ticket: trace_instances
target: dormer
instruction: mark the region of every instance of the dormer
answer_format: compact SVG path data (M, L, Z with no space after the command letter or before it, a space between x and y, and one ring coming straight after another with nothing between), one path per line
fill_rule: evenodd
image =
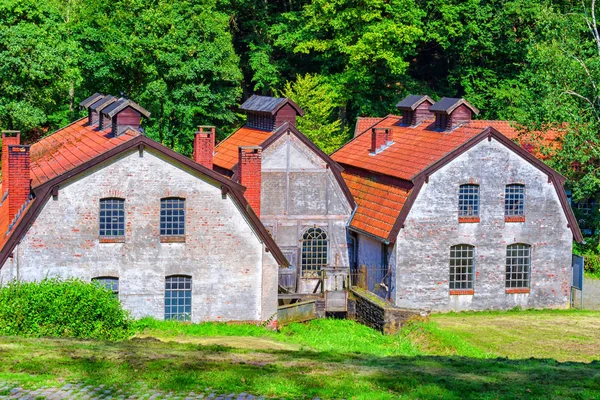
M304 111L298 105L288 98L279 98L264 96L253 95L240 106L240 110L244 111L247 115L246 127L257 129L271 131L287 122L292 126L296 126L296 120L297 116L304 116Z
M397 104L396 108L402 112L402 119L400 123L403 126L416 126L425 120L429 120L433 119L433 115L429 110L434 103L434 102L429 96L423 95L409 95Z
M106 128L100 114L102 110L118 100L117 98L111 95L107 95L100 98L88 107L88 125L98 125L98 129L102 130Z
M150 113L136 103L126 98L121 98L101 111L101 121L107 121L102 125L106 128L111 125L112 129L112 135L116 137L122 134L129 129L139 130L140 128L142 117L149 118Z
M463 98L452 98L444 97L429 108L429 111L435 115L434 129L442 131L450 131L463 124L472 120L473 115L477 115L480 111Z

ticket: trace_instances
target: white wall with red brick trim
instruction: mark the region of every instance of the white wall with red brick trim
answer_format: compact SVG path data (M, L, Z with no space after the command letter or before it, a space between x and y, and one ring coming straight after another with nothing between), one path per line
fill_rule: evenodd
M264 245L230 195L223 197L220 185L149 150L144 151L142 157L136 149L115 160L97 167L61 186L56 200L51 197L15 251L13 256L0 271L2 282L18 277L26 281L39 280L45 277L76 277L86 280L102 276L119 276L119 299L134 317L152 316L161 320L164 316L165 276L179 274L192 275L192 321L265 321L274 316L277 310L277 285L278 265L272 254L266 251ZM125 199L126 224L125 243L99 243L99 199L118 195ZM160 198L172 196L186 198L186 243L161 243L159 233Z

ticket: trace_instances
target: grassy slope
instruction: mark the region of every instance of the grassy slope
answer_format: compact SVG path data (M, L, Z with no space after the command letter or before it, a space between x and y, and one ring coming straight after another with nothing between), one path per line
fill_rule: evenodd
M600 359L600 312L563 310L547 310L543 311L529 310L525 311L443 314L434 316L433 320L438 324L443 335L452 335L461 337L467 343L486 352L513 359L518 359L534 357L541 359L546 358L561 361L574 361L589 362Z
M475 341L472 336L465 339L459 324L450 322L468 319L472 327L481 330L503 314L474 314L435 316L436 322L414 326L397 336L387 337L349 321L319 320L306 325L295 324L278 333L251 326L231 326L216 324L188 325L164 322L144 321L139 324L140 336L148 336L120 343L63 339L42 339L0 338L0 378L28 385L52 384L58 380L81 381L119 386L139 384L177 392L200 391L207 387L224 392L245 392L291 398L348 398L362 399L435 398L455 399L468 398L600 398L600 363L561 363L546 359L511 360L496 358L498 347L491 351L486 340ZM554 323L566 317L580 319L582 329L599 317L600 313L543 313L536 315L559 330L561 325ZM543 343L546 337L527 330L526 335L533 335ZM510 317L525 318L530 312L524 312Z

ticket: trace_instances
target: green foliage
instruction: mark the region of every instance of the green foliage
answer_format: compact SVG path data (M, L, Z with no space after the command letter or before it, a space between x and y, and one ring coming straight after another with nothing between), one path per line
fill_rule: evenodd
M61 9L52 1L37 1L7 0L0 3L0 127L4 129L19 129L24 131L24 140L33 131L47 126L54 127L65 124L72 118L74 87L82 81L77 63L78 45L64 21Z
M218 11L214 0L156 1L135 0L111 1L89 0L76 27L82 46L82 70L85 78L82 92L86 95L95 91L103 91L115 94L123 92L149 110L153 115L146 129L149 136L184 154L191 154L194 128L200 124L216 124L220 129L233 123L234 115L230 108L237 103L241 93L241 75L228 26L228 15Z
M65 337L88 338L111 340L122 340L130 336L130 320L127 312L123 310L120 303L111 292L95 284L73 279L63 281L56 279L45 279L39 282L11 282L0 288L0 335L13 335L29 337Z
M297 78L295 82L288 82L281 93L281 96L290 98L300 106L306 113L303 117L298 118L297 125L299 130L303 133L326 153L331 154L347 141L350 137L348 127L342 127L341 121L335 113L337 109L341 104L341 100L331 84L327 83L321 76L317 75L306 74Z
M406 72L409 66L408 57L414 54L417 40L422 33L421 26L422 13L412 0L393 0L389 1L373 0L358 2L343 0L312 0L299 11L293 11L282 14L280 23L273 25L269 32L275 38L273 46L285 52L287 64L294 73L316 72L333 87L346 107L356 113L371 115L386 113L398 99L399 94L403 92L402 82L406 80Z

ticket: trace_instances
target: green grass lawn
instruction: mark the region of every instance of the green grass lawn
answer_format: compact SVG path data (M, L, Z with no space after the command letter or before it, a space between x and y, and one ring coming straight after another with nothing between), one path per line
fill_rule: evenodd
M540 312L523 312L435 315L432 322L410 326L399 335L384 336L366 327L345 320L319 320L306 324L294 324L276 333L255 326L212 324L189 325L145 320L139 323L137 337L123 342L108 342L68 339L29 339L10 337L0 338L0 378L26 386L52 385L58 382L82 382L132 388L137 385L182 393L210 388L223 393L240 392L288 398L396 399L401 398L424 399L432 398L455 399L573 398L582 399L600 398L600 361L598 335L599 312Z

